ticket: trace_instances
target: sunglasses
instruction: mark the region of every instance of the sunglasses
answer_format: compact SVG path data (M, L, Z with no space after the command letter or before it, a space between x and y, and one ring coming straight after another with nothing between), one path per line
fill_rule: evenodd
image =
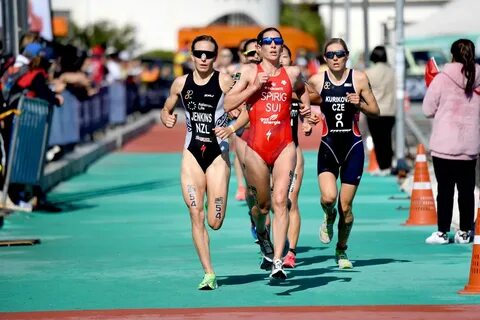
M205 58L208 59L212 59L216 57L217 53L214 51L195 50L194 50L192 52L193 56L197 58L202 59L202 56L205 55Z
M250 50L252 51L247 51L242 54L246 57L254 57L256 54L257 53L256 50Z
M338 58L342 58L346 56L347 54L347 52L343 50L338 50L336 51L329 51L325 53L325 57L328 59L333 59L335 55Z
M270 45L273 41L275 44L276 45L283 45L284 41L283 38L279 37L266 37L261 40L261 45Z

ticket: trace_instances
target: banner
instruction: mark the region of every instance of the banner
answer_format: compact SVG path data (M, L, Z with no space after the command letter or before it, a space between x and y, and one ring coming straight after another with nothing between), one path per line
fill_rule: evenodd
M38 32L41 37L49 41L53 40L52 24L51 9L50 0L28 0L28 20L29 30L34 32Z

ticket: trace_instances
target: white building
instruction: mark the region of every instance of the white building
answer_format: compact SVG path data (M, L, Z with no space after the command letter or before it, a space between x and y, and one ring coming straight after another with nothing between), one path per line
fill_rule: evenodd
M315 3L319 5L319 14L322 16L325 26L332 37L338 37L347 38L346 25L346 13L345 2L350 2L350 18L348 43L350 51L358 53L364 51L364 18L362 5L364 0L316 0ZM395 0L368 0L368 17L369 41L368 46L370 50L377 45L394 44L395 14ZM405 0L404 15L405 25L414 24L427 18L433 13L451 0Z
M177 50L177 31L183 27L202 27L217 21L227 21L234 24L253 23L265 26L278 26L281 0L99 0L50 0L54 11L69 11L73 21L81 26L100 20L109 20L120 26L128 23L137 27L137 39L142 51L153 49ZM350 50L354 55L364 51L364 28L362 4L364 0L284 0L285 3L297 3L304 2L318 4L318 11L322 18L329 36L347 38ZM368 0L369 49L379 44L394 44L393 34L395 17L395 0ZM406 25L417 23L429 17L447 3L454 0L405 0L404 16ZM349 4L349 11L350 21L348 38L346 30L346 11L345 3Z
M217 21L227 21L234 24L251 23L267 26L277 26L279 21L280 0L51 0L53 11L70 11L70 17L77 24L81 26L100 20L106 20L111 21L119 26L130 24L137 27L137 41L141 46L142 51L153 49L177 50L177 31L183 27L202 27Z

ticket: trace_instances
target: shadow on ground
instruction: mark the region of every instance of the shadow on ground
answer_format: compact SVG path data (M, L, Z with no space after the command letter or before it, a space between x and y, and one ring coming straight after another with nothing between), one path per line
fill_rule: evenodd
M109 196L122 195L132 193L155 190L174 186L179 185L179 181L175 179L171 179L167 180L156 180L134 184L128 184L105 188L93 189L84 192L74 193L59 193L55 194L52 204L61 207L70 203L85 200L89 200L95 198Z

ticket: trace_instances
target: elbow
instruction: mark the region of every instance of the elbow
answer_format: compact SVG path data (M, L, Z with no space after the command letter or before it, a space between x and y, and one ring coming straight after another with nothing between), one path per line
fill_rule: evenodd
M433 118L435 114L435 108L424 104L422 107L423 114L427 117L425 118Z
M224 110L225 112L229 112L235 109L237 107L234 104L227 100L225 100L224 103Z
M433 118L435 114L436 113L426 112L424 110L424 114L426 118Z

